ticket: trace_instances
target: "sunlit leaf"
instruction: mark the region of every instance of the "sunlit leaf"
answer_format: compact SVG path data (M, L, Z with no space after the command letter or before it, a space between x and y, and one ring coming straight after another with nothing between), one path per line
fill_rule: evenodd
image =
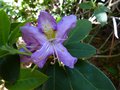
M0 10L0 46L3 45L5 45L7 43L10 30L10 22L7 14L1 9Z

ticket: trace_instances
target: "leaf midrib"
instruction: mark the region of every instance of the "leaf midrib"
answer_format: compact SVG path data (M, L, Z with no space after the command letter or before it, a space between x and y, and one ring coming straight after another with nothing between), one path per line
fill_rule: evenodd
M88 80L80 71L75 68L73 69L82 76L87 82L97 90L99 90L99 89L95 87L95 85Z

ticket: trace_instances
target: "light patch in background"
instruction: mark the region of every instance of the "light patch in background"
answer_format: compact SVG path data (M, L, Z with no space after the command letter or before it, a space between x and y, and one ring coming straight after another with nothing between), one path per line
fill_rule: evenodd
M103 2L105 2L105 0L100 0Z
M10 5L21 6L21 2L24 0L19 0L16 2L13 0L2 0L5 2L9 4Z
M112 17L114 30L114 34L117 39L119 39L117 28L117 23L115 17Z
M13 0L2 0L5 2L9 2L10 3L15 1Z

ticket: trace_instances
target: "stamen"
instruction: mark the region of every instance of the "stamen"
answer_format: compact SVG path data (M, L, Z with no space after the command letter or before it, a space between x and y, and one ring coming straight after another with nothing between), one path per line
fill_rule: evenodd
M58 54L56 48L54 44L52 44L53 46L53 48L57 58L55 59L58 59L58 62L60 66L64 66L63 62L61 62L58 56Z
M54 65L56 61L57 60L52 59L54 60L50 62L53 66Z
M54 44L53 43L53 48L55 52L57 59L59 60L58 54L56 48Z
M66 40L67 38L66 39L56 38L50 38L52 39L47 40L51 42L58 39L59 40Z
M52 66L54 64L55 64L57 58L56 57L54 51L53 54L53 61L51 61Z

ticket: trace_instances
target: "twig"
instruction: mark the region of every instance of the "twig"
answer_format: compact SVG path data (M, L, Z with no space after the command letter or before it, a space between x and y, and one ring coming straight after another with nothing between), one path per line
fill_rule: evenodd
M108 6L109 8L112 2L112 0L109 0Z
M112 58L120 56L120 52L119 54L113 55L96 55L92 57L101 58Z
M98 33L100 30L100 28L101 27L97 26L93 29L99 28L97 31L96 29L96 31L92 37L90 39L88 43L91 43L93 39Z
M78 6L76 10L75 15L77 14L79 10L79 6ZM83 1L81 0L80 0L78 4L78 5Z
M109 56L110 55L111 55L113 50L115 39L113 34L111 45L110 50Z
M99 54L101 54L106 52L111 49L109 48L108 48L103 51L99 51ZM115 44L114 47L118 45L120 42L119 42Z
M115 5L120 2L120 0L118 0L112 3L110 2L108 6L109 7L111 7ZM111 1L113 0L109 0Z
M105 41L100 47L99 50L101 50L105 45L112 35L114 33L112 32Z

